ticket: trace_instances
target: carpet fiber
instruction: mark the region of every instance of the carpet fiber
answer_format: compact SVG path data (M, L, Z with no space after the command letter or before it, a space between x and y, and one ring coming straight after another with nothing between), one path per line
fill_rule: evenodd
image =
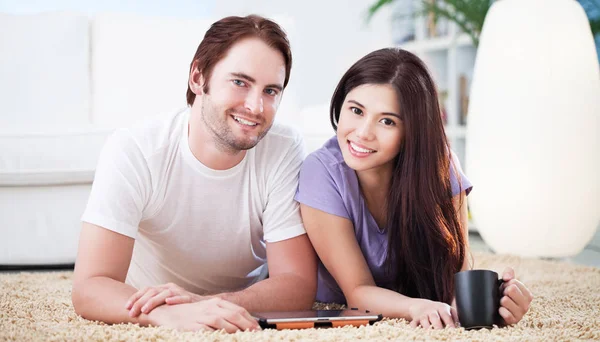
M321 329L249 332L242 332L229 335L222 332L181 332L159 327L146 328L135 325L109 325L85 320L75 314L70 301L71 272L17 273L0 274L0 340L28 341L33 340L72 340L93 341L116 340L189 341L195 340L258 341L306 340L346 341L365 340L420 340L537 341L600 340L600 269L549 261L476 253L475 258L475 268L486 268L500 272L507 265L513 266L519 278L529 286L535 297L530 311L520 323L510 327L468 331L461 328L438 330L412 329L405 320L386 319L372 326L356 328L352 327Z

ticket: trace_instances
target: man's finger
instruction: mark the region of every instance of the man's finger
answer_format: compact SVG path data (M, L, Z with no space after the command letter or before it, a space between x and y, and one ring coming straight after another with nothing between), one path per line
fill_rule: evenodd
M241 330L238 326L232 324L226 320L218 313L214 313L207 319L200 319L199 321L203 322L210 327L216 330L224 330L228 333L234 333Z
M228 322L236 326L242 331L250 330L252 331L261 329L256 319L252 318L253 317L248 318L243 312L238 309L231 310L223 308L219 308L220 311L214 312L221 317L222 317Z
M126 304L126 309L129 310L130 310L134 303L146 293L146 292L151 288L147 287L145 289L139 290L130 297Z
M258 323L254 317L252 317L248 311L242 307L230 302L226 300L225 300L220 299L217 303L218 306L222 308L237 312L241 314L243 316L248 320L254 322L254 327L256 328L260 328L259 324Z
M141 311L141 309L146 303L149 299L156 295L157 291L154 289L149 289L145 294L134 303L129 313L130 317L136 317L140 315Z
M184 295L178 295L180 296L175 296L167 297L165 300L165 302L169 305L174 305L178 304L191 303L192 301L190 296Z
M141 312L147 314L151 311L156 307L162 305L166 303L165 300L169 297L173 295L171 290L167 289L164 290L148 300L142 307Z

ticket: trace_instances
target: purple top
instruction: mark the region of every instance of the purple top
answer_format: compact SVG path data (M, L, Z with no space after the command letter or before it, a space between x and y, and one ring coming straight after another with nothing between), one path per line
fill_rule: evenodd
M357 240L377 286L390 289L392 285L392 279L385 274L385 263L387 252L387 231L379 229L360 192L358 180L355 171L346 165L336 137L332 137L324 146L310 154L305 160L301 168L299 179L299 186L295 198L299 202L314 208L331 214L349 219L353 224ZM320 260L318 270L318 286L316 299L321 302L346 304L344 294ZM467 194L472 190L472 185L463 173L457 158L452 153L452 158L461 178L461 187ZM451 171L451 183L453 197L461 192L455 174Z

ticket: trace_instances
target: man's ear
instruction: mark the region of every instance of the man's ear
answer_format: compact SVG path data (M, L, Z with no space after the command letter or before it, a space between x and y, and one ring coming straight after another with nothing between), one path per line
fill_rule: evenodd
M189 77L188 84L192 92L197 95L202 95L203 93L204 78L202 74L202 71L198 69L198 60L195 60L193 63L191 68Z

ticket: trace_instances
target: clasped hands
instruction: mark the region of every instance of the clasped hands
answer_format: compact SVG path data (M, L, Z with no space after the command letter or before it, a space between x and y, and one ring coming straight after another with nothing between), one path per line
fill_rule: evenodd
M157 326L165 326L181 330L195 331L200 330L214 331L222 329L229 333L240 331L251 331L260 330L258 323L244 308L218 297L204 297L189 292L173 283L169 283L161 286L148 287L138 291L130 297L126 304L126 308L129 312L130 317L138 317L142 314L147 314L148 323Z

